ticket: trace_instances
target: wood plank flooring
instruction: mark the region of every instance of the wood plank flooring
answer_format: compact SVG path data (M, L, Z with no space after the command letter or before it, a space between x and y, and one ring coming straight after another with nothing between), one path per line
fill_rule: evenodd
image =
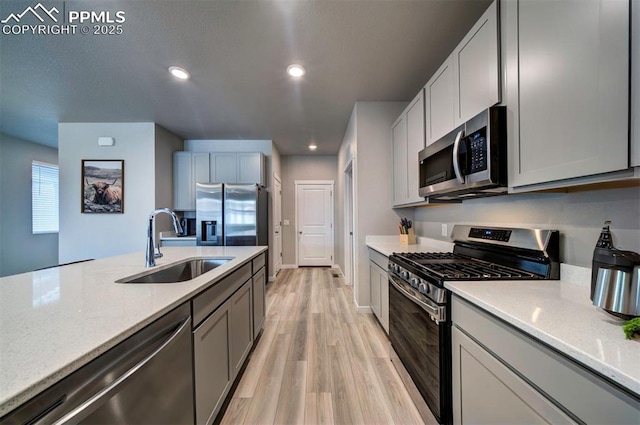
M424 424L389 358L387 337L372 314L358 314L354 309L352 287L344 284L343 280L332 276L333 270L326 268L283 269L275 281L267 287L267 316L263 333L253 352L220 422L222 424L287 424L337 424L395 424L399 425Z

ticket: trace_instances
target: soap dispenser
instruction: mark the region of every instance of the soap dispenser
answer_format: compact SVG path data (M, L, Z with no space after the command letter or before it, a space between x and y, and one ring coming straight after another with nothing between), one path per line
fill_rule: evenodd
M605 221L595 248L592 261L591 292L590 297L594 305L601 308L615 315L624 316L640 316L640 284L639 280L640 260L640 255L634 252L618 250L613 245L612 236L609 226L611 221Z

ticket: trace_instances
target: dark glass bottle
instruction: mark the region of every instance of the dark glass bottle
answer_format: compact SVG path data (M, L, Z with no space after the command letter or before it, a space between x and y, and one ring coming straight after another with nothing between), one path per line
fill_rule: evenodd
M604 266L612 263L613 252L615 249L613 245L612 236L609 226L612 222L607 220L601 230L601 233L594 250L592 261L592 268L591 285L590 298L593 302L598 272L599 269Z

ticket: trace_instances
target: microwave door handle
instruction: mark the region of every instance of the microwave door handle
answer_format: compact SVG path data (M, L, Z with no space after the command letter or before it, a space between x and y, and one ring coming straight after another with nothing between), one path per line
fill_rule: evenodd
M465 178L462 174L459 162L459 150L460 144L463 134L463 130L460 130L457 134L454 144L453 149L453 162L454 170L456 177L457 181L462 184L466 183L465 182Z

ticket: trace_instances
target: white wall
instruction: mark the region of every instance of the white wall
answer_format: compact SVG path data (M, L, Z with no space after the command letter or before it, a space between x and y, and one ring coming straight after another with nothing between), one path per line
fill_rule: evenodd
M288 226L282 225L283 265L296 265L296 227L295 204L295 180L336 180L337 174L337 156L317 155L301 155L299 156L282 156L282 220L289 220L290 224ZM340 212L335 197L334 199L334 222L336 222L337 216Z
M90 258L97 258L144 250L148 215L156 206L156 163L165 168L171 159L170 152L173 146L181 147L175 136L168 137L165 130L160 130L156 148L156 125L152 123L60 123L59 129L60 197L60 224L59 251L60 263ZM81 159L124 159L124 214L91 214L81 213ZM115 138L115 147L97 147L97 140L101 135ZM172 171L169 167L158 171L159 181L165 184L171 179ZM160 201L171 207L170 195L162 194ZM156 151L160 157L168 154L169 158L161 160L156 158ZM172 188L167 188L167 192L172 192Z
M9 136L0 133L0 277L29 271L58 264L58 234L32 234L31 205L31 188L32 184L31 165L33 160L55 164L59 163L56 149Z

